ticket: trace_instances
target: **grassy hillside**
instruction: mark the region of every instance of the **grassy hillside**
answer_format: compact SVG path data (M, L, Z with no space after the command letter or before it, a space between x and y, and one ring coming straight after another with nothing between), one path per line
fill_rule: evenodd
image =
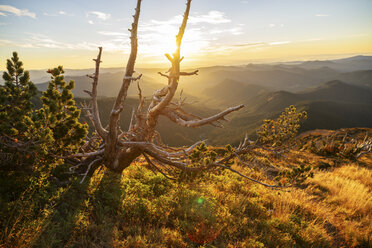
M58 187L54 177L64 178L63 170L66 166L58 166L48 173L43 173L29 177L19 173L0 173L0 216L0 247L372 247L372 154L363 155L355 161L331 155L325 156L316 154L306 147L311 141L333 133L325 130L303 134L299 139L303 145L277 157L264 150L256 150L255 162L250 165L256 167L254 171L236 161L232 168L270 184L276 183L266 169L270 167L291 169L301 165L311 165L314 176L298 186L276 190L253 183L229 171L206 173L200 176L188 179L181 177L174 181L167 179L162 175L146 168L146 164L142 158L123 172L122 176L116 175L102 169L82 184L78 183L78 178L73 179L70 185ZM372 129L352 129L341 131L336 138L341 140L346 131L356 139L361 139L367 131L371 133Z

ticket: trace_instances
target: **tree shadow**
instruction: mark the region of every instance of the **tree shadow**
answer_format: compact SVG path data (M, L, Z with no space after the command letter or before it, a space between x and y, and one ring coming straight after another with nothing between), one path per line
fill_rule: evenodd
M41 211L50 211L51 213L43 221L43 223L39 224L41 230L34 235L37 235L33 239L31 247L63 247L69 239L71 235L77 220L84 207L84 203L89 197L88 189L89 185L89 180L80 185L77 179L65 190L58 199L55 205L51 205L49 209L38 210Z
M120 184L121 179L121 175L106 170L94 193L90 195L89 203L86 207L88 212L87 211L86 221L75 227L75 229L69 241L65 246L70 247L114 247L113 243L115 234L115 229L119 221L117 217L120 209L122 198L122 192Z

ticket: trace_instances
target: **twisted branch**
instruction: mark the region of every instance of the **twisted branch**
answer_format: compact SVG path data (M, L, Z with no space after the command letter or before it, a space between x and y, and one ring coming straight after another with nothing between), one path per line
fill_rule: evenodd
M238 105L240 106L231 107L213 116L206 118L194 120L186 120L180 117L181 116L173 111L163 111L162 114L166 116L171 120L182 126L189 127L199 127L208 124L212 124L217 121L220 120L224 120L224 116L225 116L230 113L238 110L244 107L244 105Z

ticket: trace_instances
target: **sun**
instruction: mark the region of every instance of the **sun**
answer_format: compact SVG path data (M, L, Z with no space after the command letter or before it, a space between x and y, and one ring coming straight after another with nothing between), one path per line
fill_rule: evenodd
M176 50L176 35L178 30L172 29L174 28L170 28L160 32L148 33L143 37L142 42L139 46L142 54L148 54L154 56L162 56L167 53L172 55ZM196 33L191 30L191 32L186 32L183 39L181 49L181 55L189 59L198 54L207 46L206 41L201 38L199 33ZM141 35L139 39L141 43Z

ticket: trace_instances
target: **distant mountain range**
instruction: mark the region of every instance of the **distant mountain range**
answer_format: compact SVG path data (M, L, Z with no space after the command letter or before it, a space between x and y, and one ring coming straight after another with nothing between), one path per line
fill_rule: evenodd
M358 86L350 85L338 80L333 80L316 87L297 93L293 93L285 91L280 91L267 93L264 95L259 95L255 98L251 98L246 103L256 107L250 107L255 111L273 112L282 110L290 104L293 104L303 102L326 101L330 102L353 103L364 103L368 104L372 103L372 89L366 89Z
M372 56L364 56L361 55L357 56L340 59L319 61L320 60L312 61L306 61L299 64L299 67L306 69L316 69L322 67L328 67L334 70L339 71L347 72L359 70L367 70L371 69L371 66Z
M288 105L294 105L300 110L307 110L309 117L302 125L302 131L321 128L332 129L351 127L372 127L372 56L358 56L349 58L336 60L265 64L249 64L245 66L216 66L199 68L199 76L184 77L180 79L179 90L183 89L188 98L198 102L187 107L191 112L201 116L211 115L227 107L243 103L245 108L227 117L232 121L225 123L225 128L221 129L210 126L197 129L179 127L165 118L161 118L158 129L162 136L165 143L172 145L181 145L190 144L199 139L208 139L210 143L216 145L230 143L236 144L247 133L254 136L256 130L265 118L276 118ZM124 69L116 68L101 69L98 90L100 97L99 103L101 115L104 123L113 104L114 99L121 85ZM137 74L144 73L140 83L144 95L151 96L154 90L161 88L166 85L166 80L156 72L166 70L159 68L151 69L137 69ZM83 91L91 88L91 80L84 75L92 73L93 69L66 70L66 80L75 80L76 86L73 92L78 102L82 102L87 95ZM132 107L136 106L137 85L132 85L128 93L129 97L122 115L121 125L125 129L128 124ZM39 90L45 90L48 84L45 72L37 71L31 71L31 77L33 81L41 80L37 86Z
M181 80L181 87L185 89L188 93L197 95L204 89L215 86L225 80L233 80L247 84L254 84L260 86L267 87L271 90L284 90L294 92L303 90L309 87L319 85L324 82L334 80L340 80L350 84L360 85L366 87L372 87L371 83L372 73L372 56L355 56L353 57L335 60L313 61L305 61L289 62L266 64L251 64L239 66L215 66L199 68L199 77L183 77ZM100 71L100 87L102 87L100 94L103 96L114 96L116 91L120 86L125 68L102 68ZM85 96L81 90L89 88L90 79L84 76L93 73L93 68L89 69L65 69L66 78L75 80L76 84L75 96ZM167 70L163 68L137 68L137 74L143 73L144 86L152 88L157 88L160 83L164 85L165 81L157 72ZM30 75L33 82L38 85L40 91L46 87L43 83L47 83L50 79L50 75L46 73L46 70L30 70Z
M226 124L226 129L221 131L220 135L217 129L213 130L208 138L219 137L217 143L238 142L244 132L255 135L255 131L265 118L276 118L284 109L290 105L294 105L300 110L307 110L309 118L302 125L302 131L320 128L329 129L336 129L346 127L372 127L372 89L368 89L353 85L350 85L338 80L334 80L322 84L316 87L298 93L294 93L286 91L262 92L253 97L243 98L238 99L235 101L246 104L244 108L230 117L230 122Z
M100 96L111 97L116 96L121 86L124 75L124 72L115 72L113 73L109 72L107 73L103 73L99 75L98 93ZM75 87L73 90L74 95L77 97L85 97L89 96L83 91L91 89L92 79L91 79L84 75L85 76L66 76L65 79L66 81L73 80L75 81ZM140 82L140 85L144 95L151 95L155 90L163 87L160 83L156 83L152 78L145 75L143 75ZM128 94L132 96L139 94L136 85L134 87L130 87ZM37 88L41 91L47 89L49 82L44 82L46 83L36 84Z

